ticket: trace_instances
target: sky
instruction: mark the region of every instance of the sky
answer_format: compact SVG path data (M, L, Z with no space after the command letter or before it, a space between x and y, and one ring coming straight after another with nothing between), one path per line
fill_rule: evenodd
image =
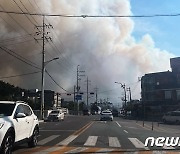
M157 47L167 50L177 56L180 56L179 47L179 37L180 36L176 35L180 33L179 25L180 27L180 18L178 17L158 17L156 18L152 18L134 19L135 24L135 28L134 29L133 34L137 40L138 39L142 37L141 36L147 33L149 33L155 42ZM180 1L176 0L171 1L167 0L154 0L148 1L142 0L136 1L138 0L131 0L131 10L134 15L141 15L162 14L178 14L180 11Z
M53 25L53 29L50 27L46 29L48 33L48 37L52 37L53 42L47 41L45 45L46 61L50 60L55 57L59 57L59 60L50 62L46 67L54 82L46 73L45 80L45 89L53 90L62 93L66 92L60 86L69 92L73 92L73 88L76 83L76 73L77 65L80 65L79 69L85 71L84 75L88 77L91 82L89 86L89 91L94 92L96 86L98 89L98 99L109 99L112 103L122 105L123 90L120 85L113 83L116 82L125 83L127 87L131 87L133 99L140 99L140 82L138 79L147 73L171 70L169 63L170 58L179 57L179 48L180 16L177 17L132 18L77 18L55 17L45 17L45 23ZM180 8L178 8L180 1L176 0L171 1L167 0L153 0L149 1L145 0L75 0L52 0L22 0L15 1L9 0L0 0L0 10L22 12L57 14L70 15L140 15L169 14L180 13ZM0 78L9 76L34 72L39 70L19 60L11 55L12 53L21 58L25 58L25 61L41 68L42 60L42 47L41 34L37 35L38 30L36 26L42 25L42 17L36 16L14 15L15 14L0 13L0 21L1 25L0 30L0 45L11 53L1 50L0 55ZM41 89L41 73L37 73L29 75L16 77L3 78L4 81L27 89ZM86 77L81 77L80 84L82 92L86 92ZM73 99L73 96L67 96L63 93L61 98L69 99ZM94 95L90 100L92 103L95 99ZM39 39L38 44L33 38ZM86 95L83 96L85 101Z

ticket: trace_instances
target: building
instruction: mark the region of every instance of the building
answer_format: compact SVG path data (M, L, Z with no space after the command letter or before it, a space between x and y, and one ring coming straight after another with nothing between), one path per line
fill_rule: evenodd
M49 90L45 90L44 93L44 101L45 109L52 109L54 107L60 107L61 105L61 98L59 93L55 93L54 91ZM34 105L35 110L36 109L40 109L41 107L41 91L33 90L29 90L29 91L25 93L25 97L32 101L33 101Z
M145 74L141 79L141 92L142 104L144 104L145 108L145 110L149 111L149 113L153 114L158 112L163 114L164 113L171 110L175 110L180 109L180 57L176 58L174 58L170 59L170 64L172 71L159 72L155 73Z

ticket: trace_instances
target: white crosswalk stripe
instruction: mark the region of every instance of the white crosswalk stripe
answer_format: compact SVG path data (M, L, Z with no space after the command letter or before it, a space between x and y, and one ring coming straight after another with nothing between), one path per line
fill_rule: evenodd
M121 147L121 146L117 137L108 137L109 139L109 146L112 147Z
M87 146L95 146L98 138L98 136L89 136L87 140L84 145Z
M138 148L149 150L149 148L145 147L143 143L136 138L128 138L135 147Z
M39 141L38 144L39 145L43 145L51 141L60 136L61 135L52 135L44 139Z
M72 135L70 136L64 140L57 144L58 145L67 145L79 136L77 135Z

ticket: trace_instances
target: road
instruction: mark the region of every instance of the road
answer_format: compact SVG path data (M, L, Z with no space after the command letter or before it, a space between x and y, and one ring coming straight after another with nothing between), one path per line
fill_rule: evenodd
M180 134L180 125L167 125L163 124L153 123L153 131L151 122L145 122L144 128L142 121L129 120L116 117L115 116L114 121L99 121L99 116L92 116L67 116L64 121L58 122L44 122L40 124L40 133L38 146L35 148L28 148L26 144L16 147L13 153L17 154L21 153L24 154L37 153L35 154L43 153L41 154L48 153L54 154L69 153L79 153L77 152L86 153L120 153L129 152L133 153L138 151L141 153L164 153L166 150L166 153L170 153L171 151L180 150L180 147L169 147L165 146L161 147L152 146L145 147L144 144L146 138L151 136L157 138L161 136L168 137L178 137Z

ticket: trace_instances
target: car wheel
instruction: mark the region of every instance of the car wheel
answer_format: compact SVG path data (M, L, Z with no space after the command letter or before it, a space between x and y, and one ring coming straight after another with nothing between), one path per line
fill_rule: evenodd
M1 150L2 154L11 154L12 152L13 147L14 143L14 139L12 135L9 133L7 133L4 138L4 139L2 143L2 149Z
M28 145L29 147L33 147L37 146L38 140L38 131L36 127L34 131L33 130L33 135L31 137L30 142L29 140Z

